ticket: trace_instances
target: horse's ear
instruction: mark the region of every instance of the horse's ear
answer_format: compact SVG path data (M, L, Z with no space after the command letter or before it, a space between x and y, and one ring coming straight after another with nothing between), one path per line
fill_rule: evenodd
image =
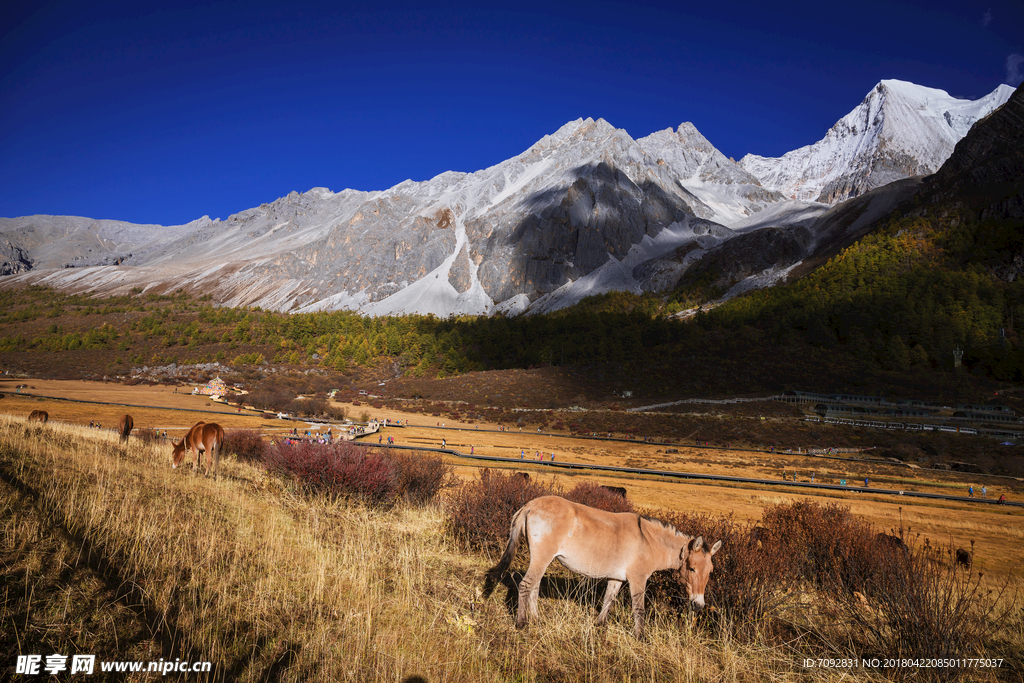
M712 547L710 553L710 555L714 555L722 546L722 542L723 541L719 540Z
M690 541L689 548L691 552L701 550L703 547L703 538L701 535Z

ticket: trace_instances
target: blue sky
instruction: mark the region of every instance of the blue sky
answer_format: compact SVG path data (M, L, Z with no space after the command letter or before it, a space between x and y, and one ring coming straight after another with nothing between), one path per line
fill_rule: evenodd
M314 186L380 191L409 178L422 181L447 170L477 171L515 155L571 119L599 116L637 138L690 120L719 150L737 159L749 152L773 157L819 139L881 79L895 78L945 90L956 97L980 98L1002 83L1019 84L1024 64L1024 4L1017 0L971 2L745 3L465 3L271 3L251 1L200 4L96 3L5 3L0 32L0 216L63 214L171 225L208 215L219 218Z

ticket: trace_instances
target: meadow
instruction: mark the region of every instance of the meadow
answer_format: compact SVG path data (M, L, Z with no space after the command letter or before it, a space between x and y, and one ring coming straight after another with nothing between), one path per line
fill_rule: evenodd
M592 626L598 581L566 581L568 574L552 573L572 590L541 597L541 618L519 633L501 596L481 599L482 573L498 559L493 549L470 549L447 533L444 498L432 504L378 509L338 497L312 494L295 483L232 457L223 459L218 481L169 467L168 444L133 438L123 446L112 432L70 422L27 424L24 414L0 416L0 480L5 577L0 631L8 653L93 653L108 659L211 661L217 680L549 681L834 680L839 674L861 680L890 678L1020 680L1024 627L1007 561L1020 553L1020 515L1014 511L963 506L902 506L866 497L837 501L886 531L902 519L911 536L932 525L934 543L975 544L975 565L968 575L996 605L977 605L992 622L976 654L1004 660L1000 668L962 668L936 677L933 670L806 668L803 659L850 655L856 621L809 583L792 584L785 609L747 627L713 615L697 620L666 605L653 609L648 640L633 640L628 605L620 600L606 628ZM679 512L683 501L701 501L701 508L715 517L730 512L734 521L758 521L766 509L803 498L782 490L754 490L622 478L637 506ZM640 444L624 444L594 459L636 458ZM536 463L518 465L542 481L556 478ZM397 432L403 439L443 437L426 429ZM479 480L479 470L458 462L463 482ZM466 440L467 431L447 435L450 442ZM196 416L180 410L182 427ZM247 418L225 412L224 423ZM728 581L725 569L711 582ZM565 487L580 478L559 477ZM593 448L583 439L572 448Z

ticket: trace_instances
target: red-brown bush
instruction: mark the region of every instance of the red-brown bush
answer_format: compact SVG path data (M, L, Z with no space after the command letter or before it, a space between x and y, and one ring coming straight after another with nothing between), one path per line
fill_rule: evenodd
M584 481L580 483L563 495L565 498L572 501L611 512L634 512L633 505L624 497L607 489L603 486Z
M455 485L457 480L454 474L454 467L444 463L440 456L413 454L396 451L389 451L387 456L394 463L397 480L397 495L414 504L425 504L435 499L441 490Z
M284 443L268 448L264 460L269 471L292 478L305 489L337 497L356 498L373 505L388 506L396 502L399 486L394 463L386 456L366 453L364 448L345 442L326 444L301 441L293 443Z
M561 493L560 487L544 484L517 473L508 474L483 468L478 479L461 484L448 497L446 503L446 531L470 548L502 551L507 543L511 520L516 511L530 500L541 496Z
M433 501L441 490L455 484L453 467L444 463L438 455L415 455L385 450L368 451L363 447L346 442L327 444L302 441L296 443L266 446L263 457L268 470L287 477L291 477L307 490L327 493L332 496L356 498L377 506L388 507L402 499L414 504L425 504Z
M836 503L821 504L810 501L801 501L790 504L778 505L765 510L762 523L765 530L764 541L788 556L796 574L821 589L850 592L863 591L867 576L877 571L876 553L873 546L877 532L864 520L853 516L849 508Z
M262 463L268 446L258 430L241 429L225 430L225 441L222 449L224 453L233 453L241 460L251 463Z

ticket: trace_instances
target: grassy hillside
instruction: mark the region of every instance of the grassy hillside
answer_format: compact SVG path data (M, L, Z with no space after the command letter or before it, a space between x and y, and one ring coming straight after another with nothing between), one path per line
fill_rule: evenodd
M891 219L886 226L847 248L811 274L791 284L764 290L730 301L707 316L701 323L711 329L740 329L748 325L775 339L795 334L808 344L853 356L873 366L900 372L921 369L952 369L954 348L964 350L963 362L973 375L1005 381L1024 380L1024 359L1015 323L1024 320L1024 282L1018 279L1007 282L996 277L995 272L1012 264L1014 255L1024 252L1024 235L1019 224L1008 222L978 222L955 211L927 218L918 216Z
M212 661L216 680L392 681L831 680L835 671L804 668L802 658L842 655L851 636L868 653L885 651L852 617L842 591L815 592L803 579L779 572L782 554L759 555L732 537L713 590L723 605L766 611L764 621L692 620L653 604L648 640L632 639L630 611L624 599L604 630L592 626L596 583L556 580L548 587L577 586L567 594L543 593L540 619L518 632L500 596L480 600L481 574L497 557L464 549L444 533L444 512L438 507L378 509L307 493L258 469L228 458L218 482L167 466L167 454L134 439L122 447L112 434L66 425L31 426L19 419L0 416L0 497L4 511L2 554L6 569L0 618L3 645L12 654L95 653L101 659ZM988 634L981 651L974 636L948 642L952 650L1005 658L1005 668L949 672L973 680L1010 680L1020 672L1021 636L1019 618ZM936 574L956 581L944 585L963 614L939 623L956 634L989 599L971 591L974 580L939 563ZM787 538L799 543L835 538L836 525L823 534ZM877 680L884 671L848 670L852 680ZM736 578L745 577L764 594L756 601ZM999 614L1013 604L1000 597Z
M992 325L1008 304L1000 286L977 274L965 280L976 285L977 296L956 298L953 314L970 323L965 326L932 325L937 337L903 331L883 304L875 303L875 285L859 286L844 300L810 299L800 283L743 298L687 322L663 317L664 303L652 296L605 295L553 315L512 318L460 318L441 320L428 316L370 319L347 312L289 315L257 310L218 308L183 293L100 299L37 288L0 291L0 366L5 370L46 377L94 377L127 375L132 368L178 364L183 375L197 365L218 362L236 368L251 384L271 369L321 373L333 387L398 377L441 378L472 372L553 365L566 367L588 390L571 393L603 395L629 387L656 401L706 395L761 394L795 388L969 400L983 400L997 378L1016 377L1015 335L1008 331L1006 349L992 347ZM972 380L954 372L942 346L960 343ZM208 369L196 369L192 382L212 377ZM933 306L915 312L919 321L935 310Z

